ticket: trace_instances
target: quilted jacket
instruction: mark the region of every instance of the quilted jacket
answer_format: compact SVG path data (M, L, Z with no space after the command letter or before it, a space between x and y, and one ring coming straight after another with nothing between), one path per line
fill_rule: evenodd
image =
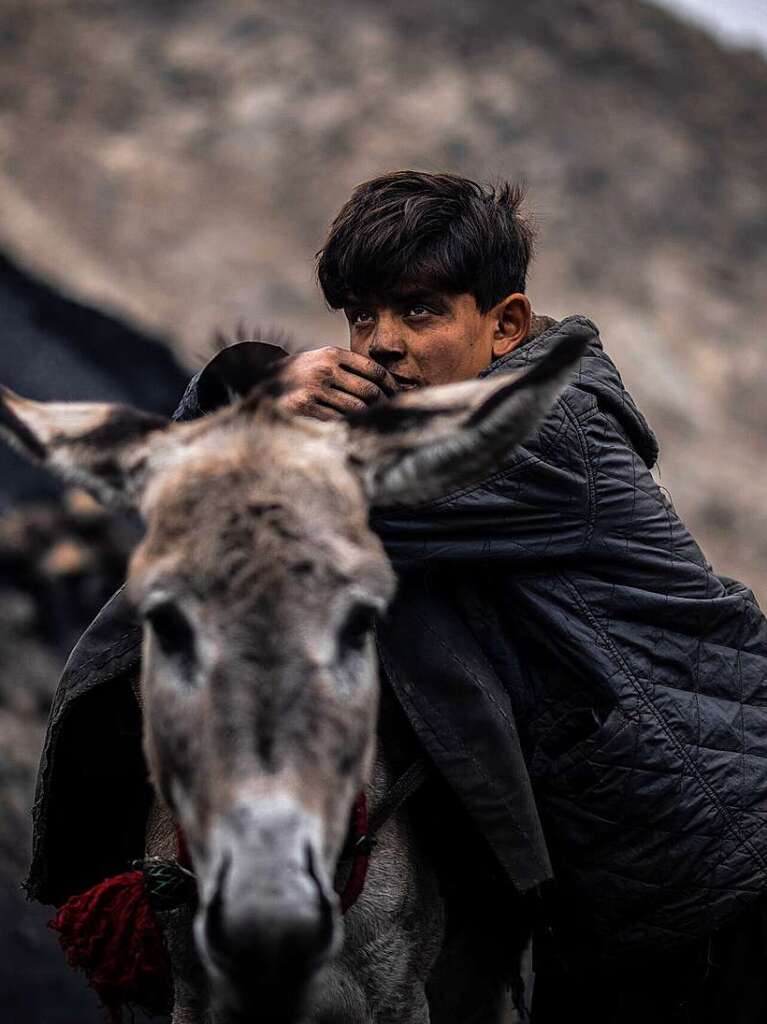
M767 623L748 587L716 575L650 473L658 447L589 320L571 316L492 365L487 375L518 369L537 358L560 333L586 334L589 342L576 374L538 432L489 479L420 508L373 519L401 578L398 596L378 635L383 670L425 748L478 823L513 882L523 891L554 875L559 916L593 949L608 953L672 950L721 927L761 894L767 879ZM38 783L34 858L28 886L32 896L54 903L137 853L147 794L142 775L137 713L126 681L136 675L139 632L120 596L101 614L70 658L54 705ZM237 393L222 380L219 368L191 383L180 415L195 415ZM93 824L93 793L101 793L102 818ZM89 813L77 809L81 793L88 792Z

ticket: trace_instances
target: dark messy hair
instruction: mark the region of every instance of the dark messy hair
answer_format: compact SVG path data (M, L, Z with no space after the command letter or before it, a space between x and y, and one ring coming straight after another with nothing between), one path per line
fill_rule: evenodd
M316 255L319 284L330 307L338 309L346 305L350 296L378 295L405 285L421 286L450 294L472 293L480 311L484 314L510 293L525 291L527 267L533 251L533 229L520 214L524 188L507 182L493 188L453 174L434 174L405 170L377 177L358 186L335 218L324 246Z

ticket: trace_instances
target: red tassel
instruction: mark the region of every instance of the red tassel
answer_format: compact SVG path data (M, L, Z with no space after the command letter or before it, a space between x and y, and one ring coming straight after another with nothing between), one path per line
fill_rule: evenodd
M120 1024L122 1007L128 1004L138 1006L150 1015L168 1013L172 1007L172 985L170 964L163 935L148 899L143 872L136 870L109 878L81 894L70 898L61 908L48 926L59 933L60 942L70 966L83 970L114 1024Z

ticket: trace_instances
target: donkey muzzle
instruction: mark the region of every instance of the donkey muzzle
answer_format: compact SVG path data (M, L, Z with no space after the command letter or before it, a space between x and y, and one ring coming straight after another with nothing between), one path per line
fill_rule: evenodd
M227 1002L266 1005L272 992L283 1001L289 987L297 996L334 950L337 932L337 901L316 853L319 848L319 821L287 796L237 805L218 821L213 837L211 865L196 926L198 944L209 969L214 989L224 993Z

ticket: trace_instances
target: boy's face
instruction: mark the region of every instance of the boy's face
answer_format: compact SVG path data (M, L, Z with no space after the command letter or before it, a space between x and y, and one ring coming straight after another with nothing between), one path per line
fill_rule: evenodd
M356 353L369 357L388 370L402 390L431 385L444 384L474 378L496 358L507 353L526 339L530 325L530 305L525 295L517 293L508 297L487 313L481 313L473 296L467 293L453 295L408 287L376 297L351 297L344 310L349 325L351 350Z

